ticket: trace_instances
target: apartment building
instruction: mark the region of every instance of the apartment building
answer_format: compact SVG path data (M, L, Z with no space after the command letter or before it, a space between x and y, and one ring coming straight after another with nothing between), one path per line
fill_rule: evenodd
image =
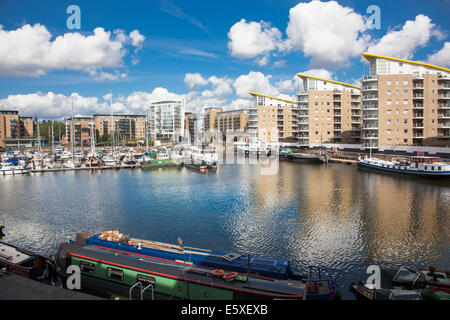
M295 138L297 136L298 128L297 120L298 112L298 106L297 102L289 100L252 92L248 93L254 97L254 103L249 109L247 131L259 139L266 142L277 142Z
M141 140L146 138L146 115L139 115L119 114L115 115L99 114L94 114L93 118L96 140L100 140L104 134L111 135L111 131L114 131L117 136L124 140L135 139Z
M450 69L445 68L425 63L366 53L362 53L363 57L369 61L369 75L362 78L362 96L363 108L362 141L365 149L381 149L396 146L423 146L446 147L450 146Z
M184 100L175 100L173 101L160 101L151 103L148 110L149 127L150 135L158 140L164 140L178 142L184 136L185 114L185 104Z
M238 110L234 110L218 112L214 120L214 128L218 129L220 132L225 133L229 130L245 132L247 129L248 116L249 116L247 109L240 109Z
M300 73L296 75L303 80L303 90L297 94L298 100L298 115L297 119L298 127L298 132L297 137L300 145L312 147L324 144L360 144L361 122L361 88L357 86L333 80L321 78Z
M197 116L195 113L191 112L185 112L184 137L189 137L190 143L194 142L195 133L198 128L198 121Z
M6 144L6 140L17 140L17 139L33 137L35 135L36 127L32 117L21 117L18 110L0 110L0 148L5 148Z
M222 112L222 108L210 107L212 108L205 108L205 111L203 117L203 131L205 132L211 130L217 129L216 122L216 117L217 113Z
M67 119L65 124L66 126L66 136L65 140L72 144L72 137L73 139L75 147L79 147L86 146L90 145L91 133L91 128L94 124L92 117L74 117L72 122L72 118Z

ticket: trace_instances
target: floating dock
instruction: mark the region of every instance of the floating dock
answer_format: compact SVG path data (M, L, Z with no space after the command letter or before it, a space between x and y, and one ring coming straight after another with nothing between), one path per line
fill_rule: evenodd
M69 171L95 170L99 170L130 169L141 168L141 166L139 165L122 165L118 166L112 166L92 167L87 167L67 168L57 168L37 169L32 169L31 172L34 173L56 172Z

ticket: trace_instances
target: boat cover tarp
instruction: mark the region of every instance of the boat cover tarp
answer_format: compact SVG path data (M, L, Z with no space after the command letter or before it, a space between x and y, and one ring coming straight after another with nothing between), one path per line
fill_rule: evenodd
M414 268L410 267L401 267L398 271L392 281L394 285L405 286L412 289L425 287L426 283L426 279L422 272Z
M99 239L100 233L87 240L87 244L143 255L174 261L177 260L188 262L188 261L195 265L238 272L247 272L248 260L248 255L243 255L231 262L223 257L230 253L227 252L213 250L208 251L208 255L204 255L205 250L198 250L199 254L191 253L185 253L181 249L179 253L143 247L140 249L136 246ZM287 279L292 273L289 267L291 261L282 259L261 257L250 256L250 272L277 279ZM197 251L194 249L190 248L189 251Z

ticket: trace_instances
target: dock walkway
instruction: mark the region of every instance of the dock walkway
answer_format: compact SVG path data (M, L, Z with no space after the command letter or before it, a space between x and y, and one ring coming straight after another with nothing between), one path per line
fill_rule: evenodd
M13 274L9 274L5 275L0 275L0 300L104 300L100 298L83 293L48 285Z

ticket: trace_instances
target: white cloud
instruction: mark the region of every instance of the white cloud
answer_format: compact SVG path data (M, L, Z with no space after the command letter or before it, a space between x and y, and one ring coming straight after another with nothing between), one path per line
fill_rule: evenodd
M269 95L276 96L279 94L279 90L275 87L270 84L271 75L265 76L264 73L251 71L246 75L242 75L234 81L233 86L236 91L236 96L239 98L249 98L248 92L252 92L263 93Z
M129 39L122 30L116 30L112 33L101 28L94 29L93 34L85 36L77 32L63 34L54 38L44 25L37 24L33 26L27 24L15 30L7 31L0 27L0 76L14 76L37 77L44 75L54 70L68 70L84 72L98 77L99 80L114 79L121 79L121 73L115 77L110 73L106 73L105 69L118 69L124 67L123 58L127 55L126 43ZM132 32L133 36L132 43L141 44L143 36L136 30Z
M277 28L271 27L269 23L263 21L259 22L249 22L248 24L244 18L232 26L228 34L229 41L228 46L231 56L243 59L254 58L261 55L265 55L271 51L280 47L282 34ZM262 63L266 62L263 57Z
M308 3L301 3L290 9L288 26L286 32L288 38L285 44L289 50L298 50L303 52L305 56L311 57L311 67L318 66L337 68L347 66L351 58L359 56L366 46L369 37L363 34L367 29L365 21L363 17L351 8L342 6L335 1L326 2L316 1L312 1Z
M189 73L185 74L184 82L187 86L189 89L193 89L197 87L204 86L208 84L208 81L202 77L199 73Z
M450 42L445 42L445 43L442 49L441 49L437 52L428 56L428 61L433 64L440 66L449 68L450 66Z
M222 78L218 78L218 77L213 76L208 79L208 80L212 85L214 89L213 91L212 91L214 95L215 96L219 98L225 98L231 95L233 92L231 85L233 81L230 79L226 77Z
M325 79L329 79L332 80L333 78L333 73L327 70L322 68L323 69L310 69L300 73L304 74L321 78Z
M140 34L139 30L132 30L134 31L130 32L129 36L131 40L132 45L138 49L142 48L143 43L145 39L145 36L141 35L143 34Z
M280 92L291 92L295 90L295 86L293 80L281 80L283 81L279 81L277 84Z
M432 36L442 40L443 35L441 31L432 23L430 17L420 14L416 16L415 20L407 20L400 30L392 30L375 43L370 45L366 51L370 53L406 59L412 59L415 51L419 48L426 46Z
M277 60L274 64L274 67L281 67L285 66L287 61L285 60L279 60L278 62Z
M6 98L0 100L0 108L19 110L20 115L25 115L32 116L36 115L41 119L60 119L71 116L72 100L71 96L66 96L62 94L56 94L52 92L45 93L37 92L38 93L10 95ZM74 115L91 115L94 113L106 112L107 108L107 103L100 103L96 97L83 97L76 93L73 94L74 108Z

